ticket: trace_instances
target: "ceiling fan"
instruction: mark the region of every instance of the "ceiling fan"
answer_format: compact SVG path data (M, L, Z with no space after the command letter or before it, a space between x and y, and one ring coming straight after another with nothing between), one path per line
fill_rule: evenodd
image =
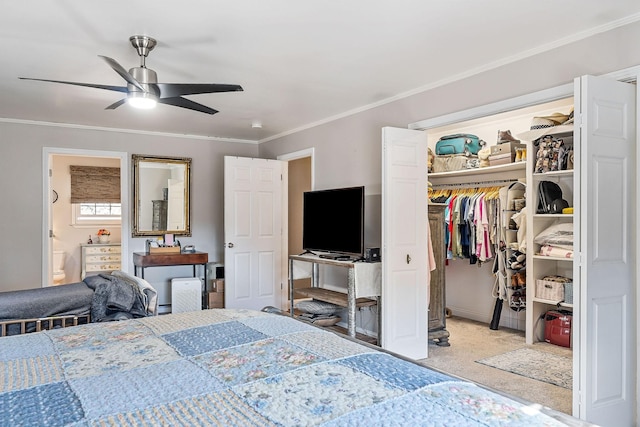
M219 111L182 97L182 95L187 95L222 92L243 91L242 86L230 84L204 84L158 83L156 72L146 67L145 60L149 53L156 46L157 41L151 37L140 35L135 35L129 38L132 45L136 50L140 58L140 66L132 68L127 72L118 62L111 58L99 55L115 71L127 82L127 86L116 86L30 78L20 77L20 79L58 83L102 89L126 93L126 97L110 105L105 109L115 109L126 102L137 108L153 108L158 103L184 108L210 114L214 114Z

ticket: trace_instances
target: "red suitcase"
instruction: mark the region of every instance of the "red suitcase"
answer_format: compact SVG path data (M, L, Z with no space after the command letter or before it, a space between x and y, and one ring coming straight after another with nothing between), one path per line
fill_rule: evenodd
M561 310L551 310L546 313L544 318L545 322L545 341L557 345L565 347L571 347L571 338L572 312Z

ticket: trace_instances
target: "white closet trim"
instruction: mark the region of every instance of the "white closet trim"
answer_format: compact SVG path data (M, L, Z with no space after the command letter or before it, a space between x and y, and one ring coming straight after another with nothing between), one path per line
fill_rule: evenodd
M574 90L573 81L571 83L513 98L445 115L408 124L408 129L426 130L452 124L484 117L554 101L573 96ZM640 73L640 65L628 68L603 75L616 80L628 82L636 81Z

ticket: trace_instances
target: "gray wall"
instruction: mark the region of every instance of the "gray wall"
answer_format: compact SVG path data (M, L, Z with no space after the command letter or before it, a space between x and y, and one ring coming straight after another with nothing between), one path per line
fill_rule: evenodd
M223 214L222 203L224 155L255 156L269 158L315 146L315 189L365 184L371 212L367 217L379 222L379 198L381 186L381 127L386 126L406 127L409 123L525 94L570 82L577 76L584 74L599 74L640 64L640 22L626 26L446 85L316 127L264 143L259 146L162 136L0 122L0 177L3 206L0 210L0 234L3 240L3 248L0 257L0 291L41 287L42 269L42 178L42 147L55 147L120 151L129 153L193 157L192 206L192 221L193 237L188 240L199 249L210 252L210 260L221 261L223 256L222 239ZM379 227L368 224L366 238L370 245L379 240ZM144 239L129 238L129 252L144 250ZM133 270L129 254L129 271Z
M379 238L380 227L374 223L380 221L381 163L381 127L388 126L406 128L408 124L570 83L578 76L588 74L598 75L640 65L640 23L634 23L528 58L399 100L345 117L341 119L260 144L260 157L274 158L278 155L314 147L315 189L357 185L366 185L367 201L378 196L377 211L370 211L376 203L367 205L367 241L372 242ZM477 269L471 270L474 285L472 290L468 281L469 268L447 269L447 304L468 311L484 311L487 323L494 308L490 290L494 281L489 268L485 268L484 278L478 278ZM477 298L470 303L468 295L471 291L476 296L483 295L485 299L479 304ZM514 315L512 327L522 329ZM433 65L437 68L437 59Z
M3 243L0 258L0 291L18 290L40 287L42 279L43 173L43 148L48 147L127 152L130 161L131 154L163 155L192 158L191 206L192 237L179 239L184 243L195 244L197 249L209 253L210 261L222 261L224 254L223 241L223 157L227 155L258 157L258 146L252 144L232 143L167 136L151 135L15 123L0 122L0 179L3 206L0 210L0 233ZM128 271L133 272L131 253L145 250L145 238L122 237L128 240L129 254L124 255L124 263L128 263ZM163 277L167 275L163 268L149 270L149 279L153 282L154 276ZM190 273L188 267L185 272L180 274Z
M260 144L260 157L274 158L278 155L308 148L315 147L315 185L317 189L351 185L365 185L371 193L379 192L381 187L381 127L386 126L406 127L411 123L503 100L572 82L575 77L586 74L596 75L640 65L640 23L634 23L595 36L452 83L340 119Z

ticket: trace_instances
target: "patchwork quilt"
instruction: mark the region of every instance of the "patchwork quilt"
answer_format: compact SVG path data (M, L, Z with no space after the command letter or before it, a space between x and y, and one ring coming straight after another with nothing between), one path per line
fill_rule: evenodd
M350 426L365 425L388 426L548 426L563 425L559 420L513 400L475 385L357 343L286 316L246 310L216 309L104 323L97 323L43 332L0 338L0 425L5 426L211 426Z

